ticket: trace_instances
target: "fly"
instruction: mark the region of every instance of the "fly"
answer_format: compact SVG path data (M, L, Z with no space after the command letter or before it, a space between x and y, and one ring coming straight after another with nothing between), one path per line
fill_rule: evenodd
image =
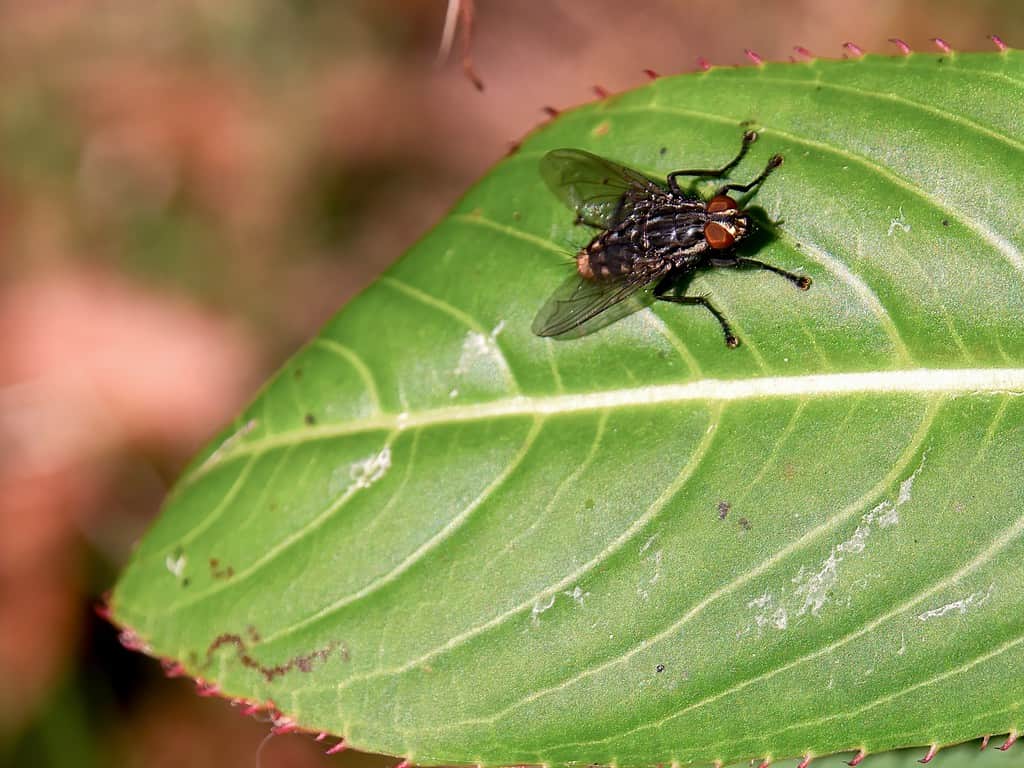
M537 336L584 336L589 321L614 307L624 310L624 300L652 283L654 299L687 305L699 305L711 312L722 328L727 347L735 348L740 344L724 315L706 296L684 296L680 290L699 268L752 266L779 274L804 291L810 287L811 279L736 253L737 246L753 231L753 222L729 192L747 193L758 188L783 161L782 155L774 155L760 174L748 184L725 183L707 202L680 189L679 177L721 178L741 161L758 135L750 130L743 135L740 151L734 159L718 170L680 170L669 173L663 185L634 170L579 149L556 149L541 159L541 174L552 191L576 213L576 221L601 230L576 256L576 272L543 304L531 327ZM631 311L627 310L609 320L613 321Z

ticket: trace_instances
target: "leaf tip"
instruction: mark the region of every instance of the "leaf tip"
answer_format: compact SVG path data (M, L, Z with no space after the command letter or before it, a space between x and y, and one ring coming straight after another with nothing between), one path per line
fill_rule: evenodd
M794 52L798 55L808 60L812 60L816 58L810 50L803 46L798 45L793 47Z
M170 659L162 659L160 663L166 677L171 678L177 678L185 675L186 671L182 664L179 663Z
M902 55L906 56L911 54L912 50L908 43L900 38L889 38L888 41L897 47Z
M847 762L847 765L851 768L855 768L862 763L867 755L866 749L861 749L853 759Z
M201 678L196 678L195 681L197 695L201 697L211 697L219 695L221 693L221 689L219 685L215 683L207 681Z
M944 53L952 53L952 48L944 39L937 37L929 39L936 47L940 51Z
M1017 741L1018 737L1018 733L1015 731L1011 731L1008 736L1007 740L999 748L999 750L1005 752L1012 748Z
M749 60L756 66L762 66L764 62L762 57L755 51L751 49L744 49L744 53Z
M276 735L282 735L294 732L299 730L299 726L292 718L283 715L279 715L272 720L271 734Z
M111 595L110 591L106 591L101 597L93 606L93 610L96 616L109 623L114 623L113 612L110 603Z
M325 751L324 755L332 755L341 753L347 749L347 745L344 739L342 739Z
M930 746L930 747L926 755L922 758L917 761L922 764L926 764L930 763L938 752L939 748L938 744L934 744Z
M135 631L129 628L125 628L120 631L118 638L119 642L125 649L151 655L151 648Z
M996 47L1000 52L1005 52L1008 48L1004 41L997 35L993 34L988 36L988 38Z
M842 47L846 51L848 55L857 58L864 56L864 51L860 46L852 42L848 41L843 43Z

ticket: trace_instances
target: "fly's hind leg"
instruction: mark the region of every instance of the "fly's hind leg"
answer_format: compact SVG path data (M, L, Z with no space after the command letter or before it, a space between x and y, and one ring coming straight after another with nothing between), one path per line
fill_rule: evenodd
M667 276L660 281L653 290L654 297L658 300L687 305L699 305L711 312L721 326L724 335L726 346L730 348L736 348L740 343L722 312L713 305L706 296L683 296L666 294L674 284L676 279L672 276Z

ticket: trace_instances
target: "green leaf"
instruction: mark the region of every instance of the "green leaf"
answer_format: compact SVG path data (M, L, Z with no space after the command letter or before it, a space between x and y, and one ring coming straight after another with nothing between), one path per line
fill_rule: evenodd
M156 655L173 659L229 696L267 700L304 728L342 735L354 746L427 763L690 763L949 744L1024 729L1024 486L1020 474L1024 439L1024 120L1024 57L1008 52L765 65L672 77L567 113L532 134L386 275L344 310L270 382L252 406L186 472L116 588L112 609ZM729 160L748 120L761 135L733 176L745 182L777 151L786 159L753 200L771 224L757 258L814 278L807 293L768 273L722 269L701 272L690 292L708 293L731 320L744 345L727 351L714 318L699 308L657 304L577 341L550 341L530 333L532 316L570 271L570 255L593 235L542 184L537 161L553 147L581 147L654 175Z

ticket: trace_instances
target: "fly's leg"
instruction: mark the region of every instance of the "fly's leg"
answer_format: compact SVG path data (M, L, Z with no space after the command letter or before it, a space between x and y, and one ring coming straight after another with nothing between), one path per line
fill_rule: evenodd
M775 273L785 278L802 290L808 290L812 283L811 279L804 275L798 275L758 260L744 257L738 257L735 262L736 266L743 265L747 265L752 266Z
M730 348L736 348L740 343L722 312L713 305L706 296L688 296L670 295L666 293L672 286L674 282L674 276L668 276L658 283L653 292L654 297L658 300L687 305L699 305L711 312L721 326L724 335L726 346Z
M725 175L741 161L746 154L750 146L757 138L757 133L753 131L748 131L743 134L741 147L736 157L723 167L715 170L681 170L668 173L667 182L672 192L678 194L684 194L678 185L676 178L684 176L689 176L705 178L719 178Z
M761 184L773 171L783 163L783 159L782 155L776 154L771 158L763 171L754 180L749 183L744 185L736 184L727 184L715 192L715 196L724 195L731 191L745 193L750 191Z

